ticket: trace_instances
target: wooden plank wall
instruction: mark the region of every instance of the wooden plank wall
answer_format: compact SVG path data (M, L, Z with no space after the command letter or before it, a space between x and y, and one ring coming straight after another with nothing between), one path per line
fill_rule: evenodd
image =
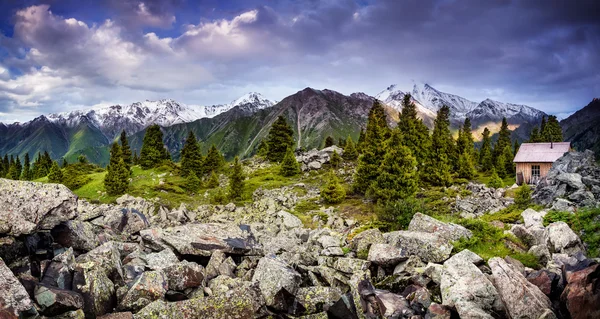
M553 163L549 163L545 162L547 163L516 163L516 171L517 173L522 172L523 174L524 179L529 185L531 182L531 174L532 172L531 167L534 165L539 165L540 167L540 177L545 177L548 173Z

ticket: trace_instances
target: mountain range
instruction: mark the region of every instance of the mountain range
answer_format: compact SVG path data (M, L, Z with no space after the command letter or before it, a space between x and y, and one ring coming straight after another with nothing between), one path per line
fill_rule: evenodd
M478 103L453 94L442 92L427 84L415 84L410 92L401 91L397 85L391 85L374 97L359 92L347 95L327 89L321 90L306 88L275 103L254 91L226 104L207 106L194 106L182 104L170 99L139 102L128 105L117 105L84 111L80 110L38 117L26 123L0 124L0 154L29 155L34 156L37 152L47 150L54 159L64 157L69 161L74 161L82 153L92 161L102 165L108 162L108 146L124 130L128 133L133 150L140 150L146 127L154 123L159 124L163 129L165 144L176 160L179 156L179 152L189 131L193 131L206 149L214 143L229 158L236 156L249 156L253 154L261 140L265 138L271 125L279 115L283 115L293 127L298 147L312 148L319 147L326 136L331 136L335 139L351 136L356 140L361 129L365 127L369 110L376 98L384 103L390 124L394 125L402 108L401 101L406 93L410 93L420 116L428 127L432 127L437 112L442 105L449 105L451 112L451 126L455 131L467 117L471 118L475 140L480 139L482 128L487 127L493 132L498 132L502 118L506 117L515 138L521 141L527 138L530 128L540 122L545 113L532 107L496 101L487 99ZM562 122L567 123L574 116L581 116L576 113Z

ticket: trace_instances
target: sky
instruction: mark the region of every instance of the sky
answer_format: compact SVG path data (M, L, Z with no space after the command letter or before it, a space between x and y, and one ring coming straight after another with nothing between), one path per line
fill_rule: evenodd
M487 98L532 106L552 114L565 114L583 107L600 93L600 1L592 0L439 0L435 1L421 0L230 0L59 0L33 1L1 0L0 5L0 122L27 121L41 114L166 98L192 105L209 105L226 103L250 91L256 91L273 100L279 100L306 87L335 90L345 94L361 91L374 96L392 83L409 92L414 83L427 83L442 91L459 95L474 101L481 101Z

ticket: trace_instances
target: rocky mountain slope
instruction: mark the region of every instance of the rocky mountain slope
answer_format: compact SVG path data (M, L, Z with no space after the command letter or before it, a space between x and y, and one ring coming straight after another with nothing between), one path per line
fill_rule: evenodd
M594 98L588 105L560 122L561 128L562 126L564 140L571 142L573 148L580 150L588 149L593 150L597 157L600 156L600 98Z

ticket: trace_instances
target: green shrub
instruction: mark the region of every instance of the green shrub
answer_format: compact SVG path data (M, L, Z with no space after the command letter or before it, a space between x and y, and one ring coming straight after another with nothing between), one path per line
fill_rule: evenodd
M186 188L189 192L193 193L197 192L201 187L201 181L193 170L189 170L186 178L185 185Z
M327 183L325 185L321 190L320 195L324 202L328 204L336 204L340 203L345 199L346 195L346 191L340 183L336 175L330 171Z
M218 188L212 192L210 197L209 200L211 204L217 205L221 205L226 203L227 199L227 197L225 193L222 188Z
M495 169L492 169L492 173L490 177L489 181L487 184L488 187L493 188L502 188L503 186L503 181L498 175Z
M334 149L334 151L330 159L330 163L331 167L336 168L338 168L340 165L342 160L339 154Z
M300 168L299 163L298 163L291 147L289 147L286 151L280 166L280 175L287 177L295 176L296 175L300 173Z
M486 214L481 217L482 220L487 222L496 221L500 221L504 223L514 223L521 220L521 214L523 210L518 208L516 205L511 205L495 213L491 214Z
M517 207L525 209L526 208L530 205L531 201L531 188L526 184L524 184L519 187L515 193L515 197L514 198L515 204Z
M210 176L209 180L207 182L207 188L215 188L219 187L219 180L217 174L213 171Z
M388 225L383 227L387 231L392 231L407 228L414 214L418 212L424 212L426 209L422 201L412 198L407 198L396 201L384 203L377 205L375 210L378 220Z

